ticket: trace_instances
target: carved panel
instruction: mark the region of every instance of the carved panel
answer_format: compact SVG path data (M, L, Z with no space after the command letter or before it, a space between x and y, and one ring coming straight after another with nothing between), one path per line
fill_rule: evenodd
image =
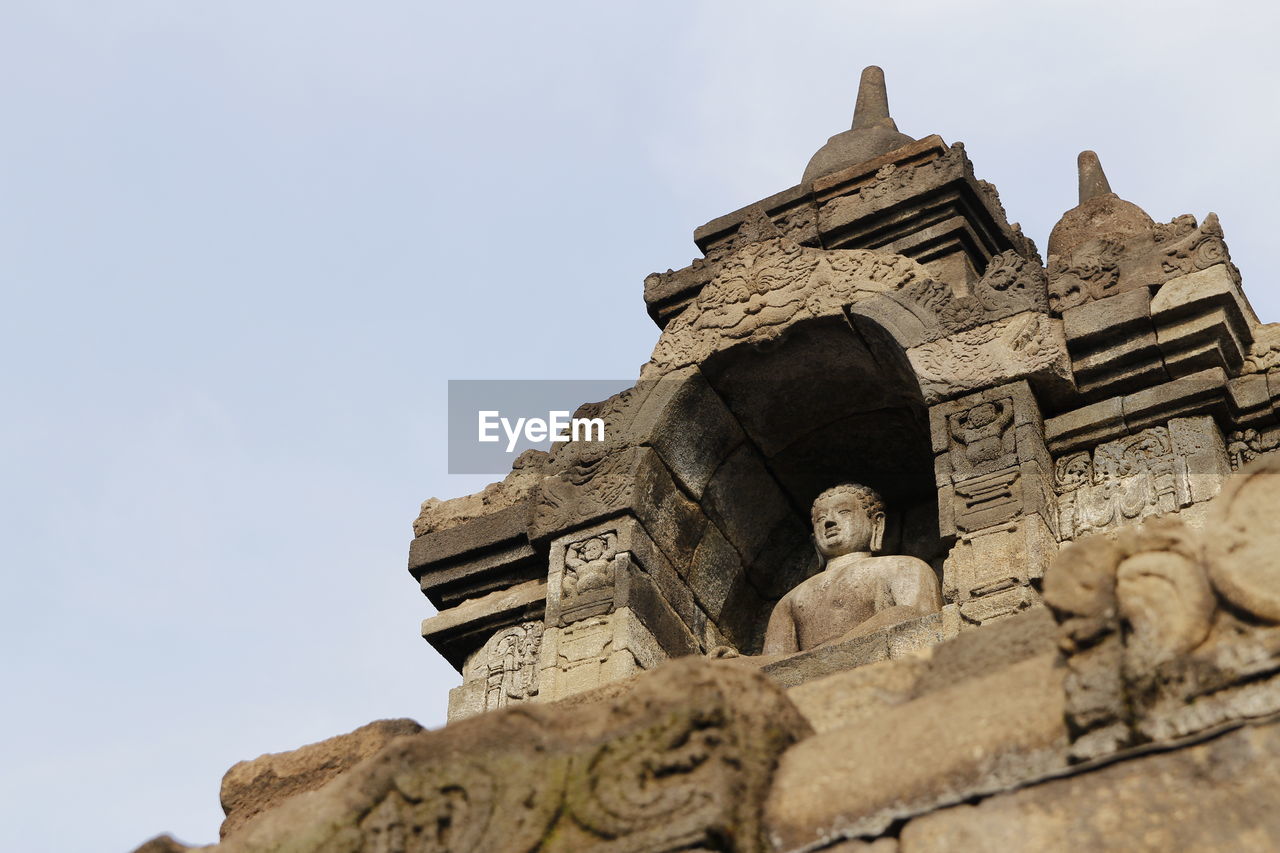
M979 472L1007 466L1016 462L1016 437L1013 428L1015 403L1011 396L993 400L981 400L970 408L950 414L947 420L953 471L959 476L972 472Z
M1234 471L1264 454L1270 453L1280 447L1280 431L1266 430L1260 432L1254 428L1233 432L1228 436L1227 449L1231 469Z
M670 370L701 362L711 353L739 341L762 342L774 339L788 326L802 318L838 314L843 307L875 293L898 290L916 279L929 278L922 266L904 256L863 250L825 250L806 248L787 238L776 238L748 245L724 260L716 277L703 289L694 302L665 328L643 376L648 379Z
M1024 511L1021 482L1021 469L1014 467L1009 469L978 477L955 484L955 523L958 531L965 533L979 531L1011 521Z
M908 352L908 357L920 381L925 400L931 403L963 392L1006 382L1022 377L1033 376L1069 382L1070 367L1062 332L1047 315L1035 312L1026 312L912 348Z
M538 665L543 626L541 622L528 622L499 631L487 642L474 665L474 677L484 681L484 711L496 710L513 703L528 700L538 694Z
M1109 530L1153 515L1171 512L1192 503L1186 459L1175 451L1167 427L1154 427L1130 436L1100 445L1091 454L1086 451L1059 458L1055 463L1055 485L1060 494L1058 502L1060 535L1064 539L1073 539L1091 531Z
M557 624L563 626L588 617L611 612L615 606L615 577L618 571L618 533L612 530L566 545L563 570L560 582L560 594Z
M1044 311L1048 309L1046 272L1037 259L1030 259L1010 249L992 257L982 277L973 290L975 299L989 312L1014 313L1025 310Z

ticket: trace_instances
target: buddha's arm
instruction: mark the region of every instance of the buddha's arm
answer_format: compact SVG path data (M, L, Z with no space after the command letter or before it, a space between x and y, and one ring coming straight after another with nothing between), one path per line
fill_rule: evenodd
M906 558L907 564L896 572L890 585L895 605L911 609L920 616L939 611L942 605L940 590L936 574L925 562L914 558Z
M764 655L791 653L799 651L799 646L794 618L791 612L791 597L785 596L774 608L767 626L763 649Z

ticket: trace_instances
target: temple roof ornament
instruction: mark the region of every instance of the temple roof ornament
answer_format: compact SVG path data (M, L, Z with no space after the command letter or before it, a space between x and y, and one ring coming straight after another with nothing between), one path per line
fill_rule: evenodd
M869 66L862 71L851 129L832 136L811 158L803 174L802 183L806 184L816 179L882 155L902 146L914 142L914 138L900 132L890 116L883 69L877 66Z
M1064 214L1052 231L1048 243L1048 254L1053 255L1066 255L1077 246L1092 238L1105 235L1121 237L1125 235L1150 235L1155 227L1154 221L1142 208L1117 196L1112 190L1096 153L1087 149L1078 155L1079 189L1079 204Z

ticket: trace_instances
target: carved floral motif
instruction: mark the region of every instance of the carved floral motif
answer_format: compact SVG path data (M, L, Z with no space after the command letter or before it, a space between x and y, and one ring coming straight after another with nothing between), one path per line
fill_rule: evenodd
M842 307L876 293L900 289L915 280L928 277L917 263L899 255L859 250L823 250L806 248L784 237L748 245L724 261L716 278L704 288L691 306L667 325L654 351L648 372L662 372L699 362L713 352L739 341L762 342L776 338L786 327L803 318L839 312Z
M1004 382L1050 369L1066 370L1066 354L1060 330L1055 329L1048 315L1034 312L1026 312L915 347L908 351L908 357L916 372L927 402L938 400L954 394Z

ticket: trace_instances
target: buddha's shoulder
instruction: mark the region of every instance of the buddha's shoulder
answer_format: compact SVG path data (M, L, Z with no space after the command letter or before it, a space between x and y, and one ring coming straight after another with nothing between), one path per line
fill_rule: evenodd
M933 573L933 569L922 559L908 555L881 555L867 558L863 564L869 568L873 566L876 571L885 573L922 572Z

